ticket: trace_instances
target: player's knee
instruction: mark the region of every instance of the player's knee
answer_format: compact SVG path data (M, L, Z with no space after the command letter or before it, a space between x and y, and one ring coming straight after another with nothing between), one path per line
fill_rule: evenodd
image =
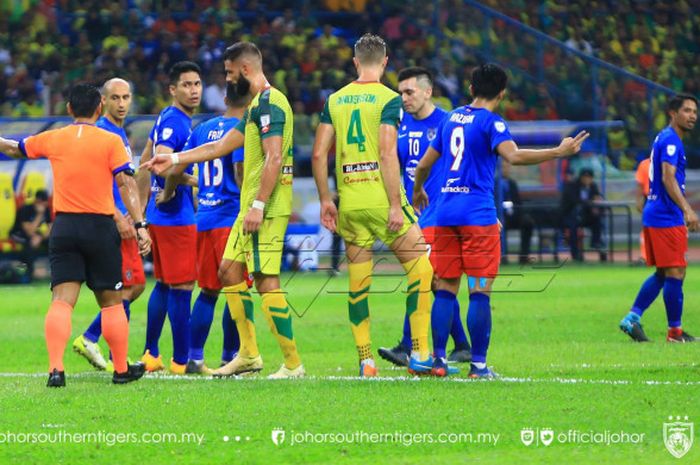
M129 290L128 289L128 294L125 296L126 300L133 302L141 296L145 289L145 284L136 284L132 286L131 286Z

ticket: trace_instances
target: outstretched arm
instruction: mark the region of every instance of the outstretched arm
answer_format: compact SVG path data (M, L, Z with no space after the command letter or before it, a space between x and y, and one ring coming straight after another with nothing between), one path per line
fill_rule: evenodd
M215 159L226 155L243 146L244 140L244 135L239 129L235 128L227 132L221 139L205 144L199 146L193 149L178 153L159 154L149 161L142 163L141 168L145 168L154 173L160 175L174 165L186 165Z
M575 154L579 152L582 144L590 135L587 131L581 131L574 137L568 137L564 138L558 147L543 149L521 149L511 140L505 141L499 144L496 149L499 155L514 165L525 165L536 164L553 159L566 157Z
M332 124L322 123L318 125L312 155L312 171L319 195L321 206L321 224L332 232L335 232L337 225L337 209L333 201L328 184L328 154L332 145L335 136L335 132Z
M9 139L5 139L0 136L0 152L1 152L12 158L20 159L21 158L26 158L25 156L19 148L19 142L15 140Z

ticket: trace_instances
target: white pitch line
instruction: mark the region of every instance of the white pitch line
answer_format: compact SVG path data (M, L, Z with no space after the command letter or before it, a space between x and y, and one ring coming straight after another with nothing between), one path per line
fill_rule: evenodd
M700 381L637 380L624 380L569 378L540 378L502 377L490 380L477 380L465 378L451 377L439 381L443 382L464 383L494 382L524 384L530 383L535 384L559 384L566 385L581 384L604 385L629 385L690 386L700 386ZM226 382L228 380L257 382L262 381L274 382L278 380L268 380L263 376L244 376L219 379L211 376L190 376L155 373L157 374L146 374L143 379L148 380L181 381L195 382L200 381ZM353 376L308 376L302 380L293 380L298 381L310 380L315 381L346 381L369 382L418 382L436 379L432 377L405 376L364 378ZM46 373L0 373L0 378L46 378ZM108 378L109 374L98 372L81 372L73 374L67 374L67 378Z

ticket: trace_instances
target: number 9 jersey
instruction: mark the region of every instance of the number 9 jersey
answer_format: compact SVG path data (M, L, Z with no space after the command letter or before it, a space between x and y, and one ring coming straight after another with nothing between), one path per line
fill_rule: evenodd
M437 207L437 226L488 226L498 223L494 197L494 176L498 155L496 149L499 144L513 139L505 122L500 116L486 109L467 106L454 109L445 119L431 145L442 157L446 157L444 177L441 190L442 194Z

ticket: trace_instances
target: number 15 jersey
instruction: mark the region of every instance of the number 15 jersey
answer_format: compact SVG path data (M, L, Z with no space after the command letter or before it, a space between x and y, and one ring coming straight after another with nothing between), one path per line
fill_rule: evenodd
M339 206L340 210L357 210L369 208L389 208L389 202L380 171L379 132L381 124L398 126L400 120L401 100L398 94L379 82L352 82L329 96L321 115L321 123L332 124L336 134L336 165L337 187L340 200ZM403 188L401 188L402 206L407 204Z

